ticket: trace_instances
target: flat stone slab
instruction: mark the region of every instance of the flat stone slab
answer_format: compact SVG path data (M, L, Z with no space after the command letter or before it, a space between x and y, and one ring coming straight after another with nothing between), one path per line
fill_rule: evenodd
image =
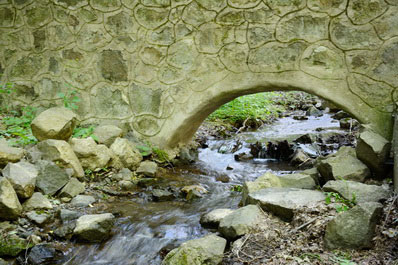
M215 209L203 215L200 220L200 224L205 227L211 227L216 228L218 227L221 220L225 217L233 212L233 210L229 209Z
M325 196L322 192L318 191L302 189L292 188L267 188L249 194L247 200L247 204L259 204L261 208L267 211L271 212L276 215L287 221L291 221L294 215L294 211L301 207L311 207L315 205L320 202L325 200Z

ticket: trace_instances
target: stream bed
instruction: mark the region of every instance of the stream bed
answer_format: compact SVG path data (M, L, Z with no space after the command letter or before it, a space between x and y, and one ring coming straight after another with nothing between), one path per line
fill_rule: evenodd
M77 244L69 248L64 258L56 263L71 265L77 264L84 265L105 264L109 265L150 264L161 264L162 256L185 241L203 236L211 231L201 227L199 220L202 214L217 208L228 208L237 209L242 194L230 189L236 185L241 185L246 181L252 181L269 170L277 175L290 173L298 170L287 162L269 158L256 158L245 161L235 161L234 155L244 152L250 153L250 144L257 142L263 142L281 140L293 140L304 134L330 134L343 133L337 120L332 119L327 113L320 117L310 117L306 120L299 121L289 117L281 118L271 125L264 126L255 131L241 133L227 140L208 139L208 148L200 149L198 161L191 165L170 169L162 185L166 186L175 185L200 185L207 189L208 193L201 198L190 201L178 199L172 201L154 202L143 195L136 198L120 198L112 202L102 204L101 211L106 212L117 213L117 220L114 227L112 237L104 243L91 245ZM316 153L317 150L308 145L308 149ZM223 182L216 179L223 179L228 181ZM303 144L302 149L307 147Z

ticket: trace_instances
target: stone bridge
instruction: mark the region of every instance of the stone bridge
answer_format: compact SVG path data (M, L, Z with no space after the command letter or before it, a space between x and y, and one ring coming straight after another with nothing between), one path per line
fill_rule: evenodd
M398 97L398 0L34 0L0 0L0 65L1 81L14 83L13 104L47 107L61 104L59 93L77 90L81 99L78 112L84 123L112 123L127 122L138 136L142 136L163 147L173 147L187 142L207 116L221 105L235 98L246 94L276 90L301 90L317 95L334 103L388 138L391 134L391 114Z

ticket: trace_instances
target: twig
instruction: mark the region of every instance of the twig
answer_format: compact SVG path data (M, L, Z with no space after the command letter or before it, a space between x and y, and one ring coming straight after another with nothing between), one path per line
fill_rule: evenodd
M307 222L292 230L292 233L296 233L297 232L303 228L309 225L318 219L318 217L316 217Z
M241 130L242 130L246 127L246 123L249 119L249 116L248 119L247 117L243 123L242 127L240 127L236 133L237 134L241 132Z
M394 196L394 198L392 202L389 206L388 211L386 217L384 221L384 223L382 227L382 230L384 230L386 223L389 217L392 210L393 206L398 198L398 194Z
M237 252L237 256L240 260L239 252L241 251L241 249L245 244L250 237L250 234L248 234L245 238L242 244L238 247Z

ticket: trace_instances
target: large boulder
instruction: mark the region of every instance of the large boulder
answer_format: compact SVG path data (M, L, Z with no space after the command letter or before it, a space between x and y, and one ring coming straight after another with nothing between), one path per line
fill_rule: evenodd
M123 134L123 130L116 126L112 125L101 125L103 126L99 126L94 130L93 135L95 135L96 139L97 139L98 143L106 145L108 148L112 145L116 138L121 137Z
M90 137L84 139L80 139L74 138L70 140L71 147L72 147L74 152L78 158L83 168L87 168L93 170L103 168L107 166L111 158L111 154L109 149L104 145L97 145L95 141Z
M345 212L341 213L327 224L324 241L327 248L331 249L342 248L359 249L372 247L372 238L374 237L376 225L382 212L382 206L380 203L370 202L362 203Z
M258 231L260 230L264 221L264 215L257 205L248 205L238 209L234 211L230 214L223 218L220 222L219 226L219 230L226 238L230 239L234 239L245 234Z
M222 219L233 212L233 210L229 209L215 209L201 216L200 223L203 227L217 228Z
M390 142L380 135L369 130L364 130L359 136L357 142L356 153L357 157L369 167L373 173L379 177L385 177L384 175L386 172L387 167L384 164L387 159L388 159L391 146Z
M370 176L370 171L368 167L358 159L356 158L355 154L355 150L351 148L345 148L335 154L329 156L324 159L319 160L317 167L318 170L321 175L324 182L331 180L343 179L348 180L363 182L366 178Z
M210 265L215 265L220 264L223 258L224 249L225 249L227 241L223 238L215 235L211 234L199 239L190 240L184 243L179 247L169 252L161 264L166 265L201 265L205 264Z
M36 182L36 187L42 192L47 195L53 195L68 183L69 177L67 173L53 162L44 160L39 160L36 165L39 171L39 173Z
M316 185L315 181L314 180L310 175L306 174L294 173L296 174L289 174L277 176L281 185L279 186L284 187L298 188L305 189L314 189Z
M126 139L121 138L117 138L111 146L110 148L114 153L120 160L124 167L134 170L137 169L141 162L143 158L139 151L134 145L134 144L129 141Z
M2 177L0 179L0 219L7 220L14 220L16 219L21 215L22 211L22 207L19 201L16 193L11 184L6 178Z
M320 202L325 200L325 196L322 192L310 190L293 188L267 188L249 194L246 203L249 204L259 205L263 209L272 213L278 216L287 221L293 220L294 212L302 207L313 207Z
M74 176L79 177L79 178L84 177L84 171L76 155L70 145L66 142L62 140L55 140L49 139L51 140L46 140L39 143L38 146L39 150L43 153L43 159L44 159L60 163L63 167L72 168L74 171Z
M73 198L81 193L85 191L85 184L81 182L75 178L71 178L67 184L63 187L59 195L59 197L63 198L61 197Z
M55 107L46 110L39 114L32 122L31 126L33 135L40 141L43 141L48 139L65 140L67 141L70 138L77 123L78 122L76 114L72 111L66 108L62 107Z
M156 163L151 161L144 161L142 162L141 162L139 167L138 168L136 172L137 174L141 174L148 177L154 177L156 174L158 167Z
M339 194L344 198L348 200L355 198L357 202L378 202L381 200L387 199L392 193L388 189L381 186L373 185L369 185L353 181L343 181L339 180L337 181L329 181L323 186L323 190L329 192L335 192Z
M32 197L25 201L22 206L25 211L37 210L44 209L52 209L53 207L50 201L43 195L39 192L35 192Z
M112 214L108 213L103 213L105 214L86 215L79 217L76 222L76 226L74 230L74 234L78 240L89 242L101 242L108 238L114 223L115 218Z
M30 198L34 191L38 174L38 171L35 166L27 162L19 162L17 163L10 163L4 168L2 172L3 176L9 180L17 194L19 198L24 199Z
M279 178L275 175L269 172L268 172L263 175L259 177L254 181L248 181L244 183L242 191L242 198L241 202L244 206L246 204L246 200L249 194L266 188L275 187L281 187L281 184Z
M19 161L24 157L25 153L24 149L20 148L10 147L5 139L0 139L0 168L3 167L9 163L15 163Z

